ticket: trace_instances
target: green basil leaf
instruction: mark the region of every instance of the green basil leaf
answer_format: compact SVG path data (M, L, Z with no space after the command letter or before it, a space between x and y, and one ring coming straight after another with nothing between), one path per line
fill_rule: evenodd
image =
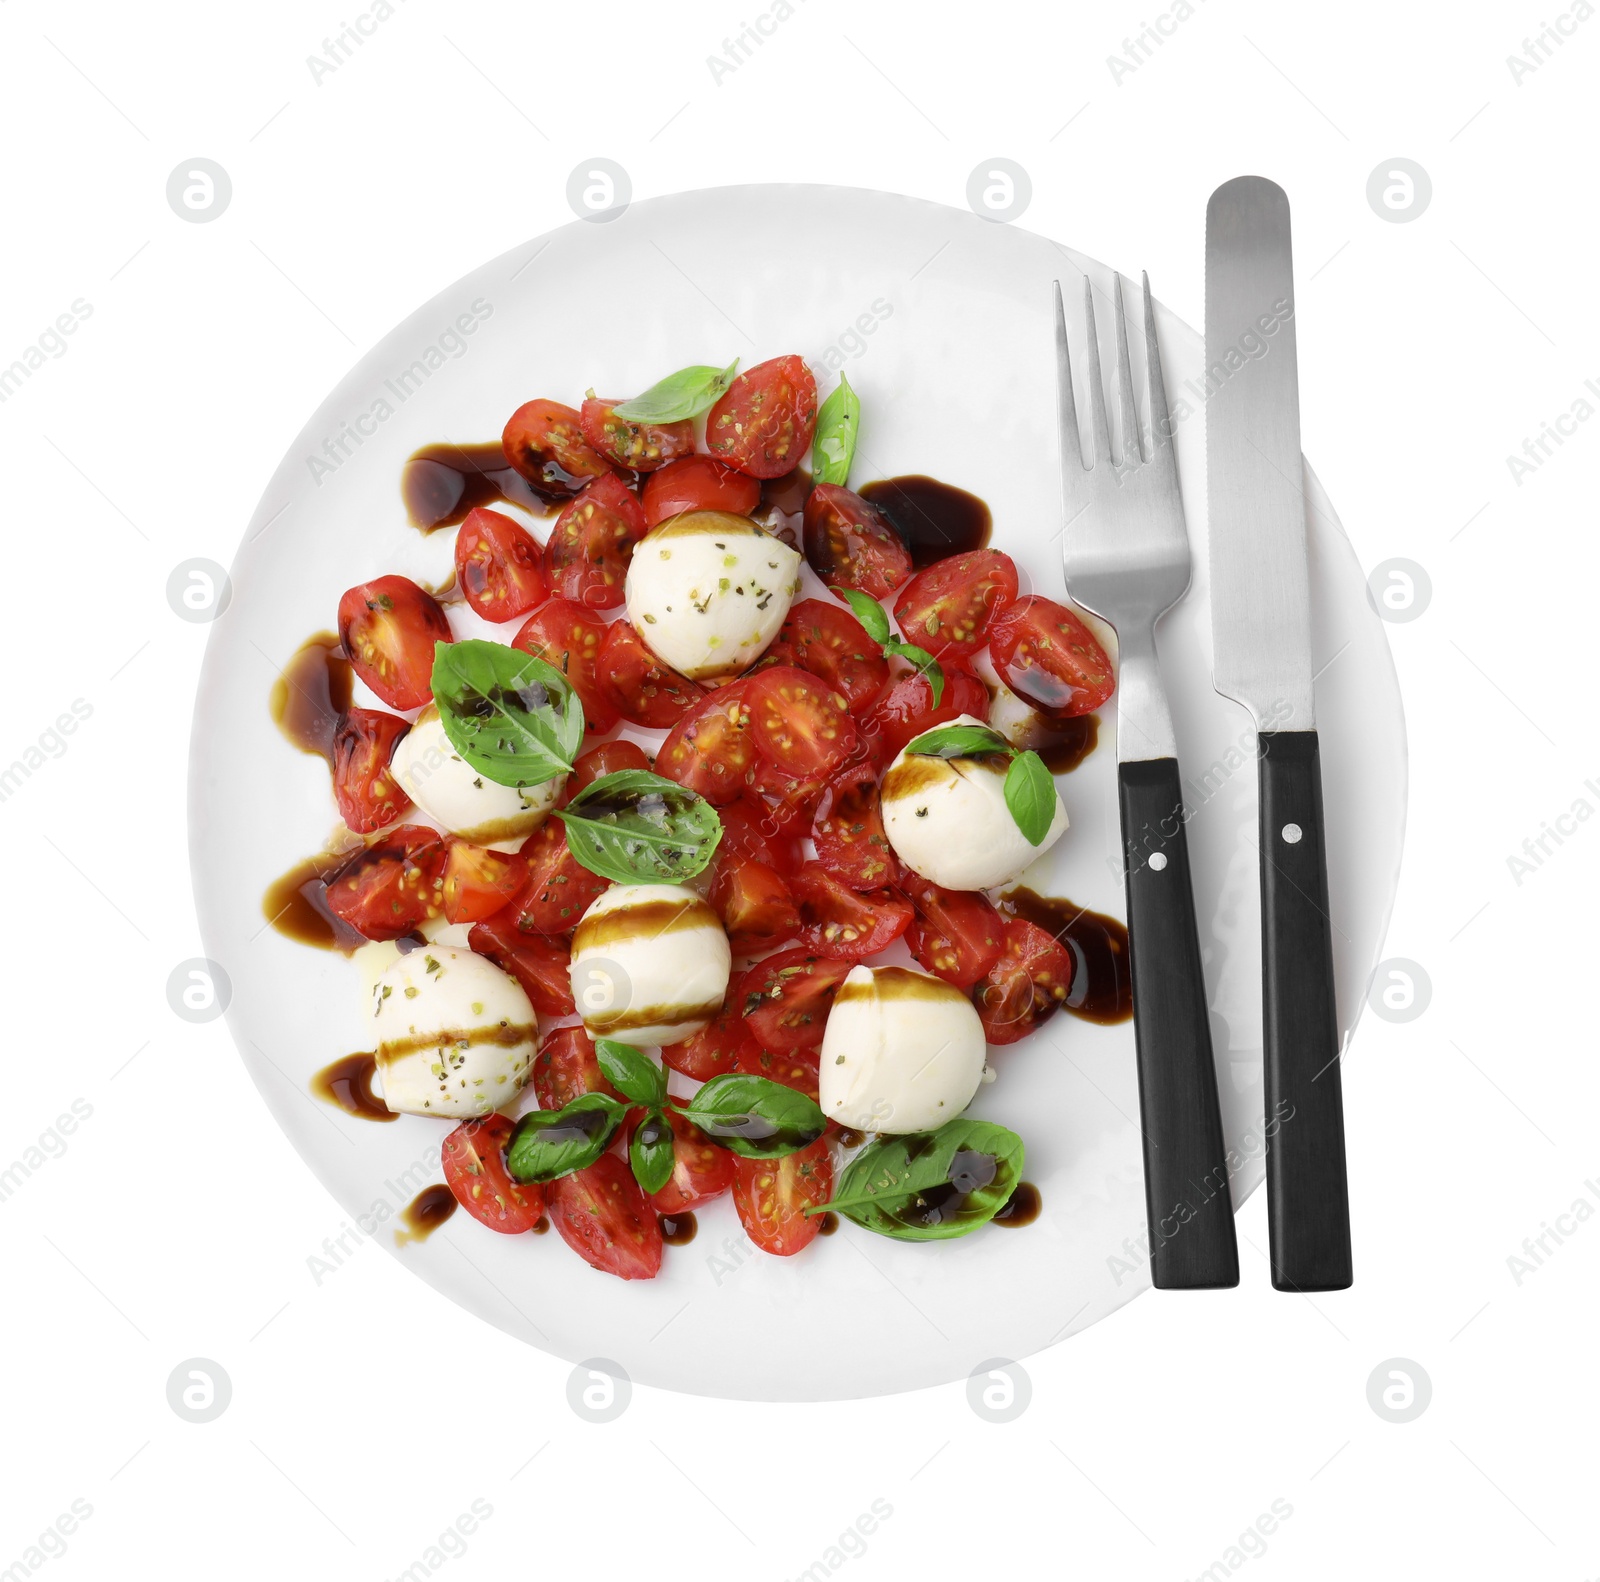
M640 1104L658 1107L666 1101L666 1077L664 1069L635 1046L615 1040L600 1038L595 1043L598 1063L603 1075L628 1099Z
M710 407L725 392L732 380L738 364L736 360L724 369L703 365L690 366L669 375L639 395L614 407L613 414L628 421L658 423L674 422L691 418Z
M437 644L430 685L445 733L455 751L484 778L506 786L531 787L571 771L584 733L582 706L566 678L551 665L498 642L470 640Z
M634 1133L629 1150L630 1164L635 1178L644 1193L653 1194L663 1189L672 1176L675 1162L673 1129L657 1108L642 1120Z
M924 648L900 641L887 641L882 644L885 657L901 657L914 664L928 679L935 709L941 705L945 684L945 677L941 666Z
M999 733L987 726L962 724L941 726L914 739L905 750L910 754L945 758L978 757L1002 753L1010 757L1016 750Z
M507 1152L507 1168L512 1177L523 1182L547 1182L590 1166L603 1154L628 1111L628 1105L600 1092L584 1093L558 1111L531 1111L518 1122Z
M864 1147L842 1172L833 1201L804 1211L809 1215L830 1210L877 1234L906 1241L933 1241L963 1236L989 1222L1011 1196L1021 1179L1026 1154L1021 1139L1005 1127L961 1116L933 1132L881 1138Z
M806 1095L761 1076L733 1073L713 1077L698 1090L683 1111L689 1119L719 1145L746 1158L775 1158L794 1153L814 1142L825 1131L826 1119L817 1104Z
M858 435L861 409L859 399L845 376L841 374L839 384L823 403L818 413L813 441L812 472L814 481L843 486L848 478Z
M1039 846L1047 835L1054 819L1057 800L1055 785L1050 772L1038 755L1031 751L1020 751L1012 760L1003 785L1004 799L1019 829L1031 845Z
M874 642L883 645L891 641L891 630L887 614L879 601L856 589L837 589L850 606L856 618Z
M624 883L679 883L702 872L710 862L722 835L722 823L714 807L689 789L646 770L623 770L602 777L583 789L566 807L555 812L565 825L567 845L576 859L591 872Z

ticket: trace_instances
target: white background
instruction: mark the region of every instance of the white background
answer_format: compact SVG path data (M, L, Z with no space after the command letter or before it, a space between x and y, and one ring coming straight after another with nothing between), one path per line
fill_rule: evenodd
M18 758L78 698L93 714L1 807L11 898L0 1167L22 1157L77 1099L91 1116L0 1201L5 1347L0 1574L105 1577L135 1564L167 1576L417 1577L637 1571L657 1577L952 1574L1019 1564L1101 1578L1392 1573L1581 1578L1600 1572L1592 1482L1596 1275L1600 1208L1592 999L1594 821L1523 852L1579 800L1600 809L1592 656L1594 422L1518 481L1506 459L1600 382L1592 274L1592 128L1600 22L1526 5L1289 7L1202 0L1193 6L869 6L800 0L754 56L716 80L706 59L772 5L546 7L408 0L320 84L306 62L361 5L62 7L12 0L0 7L1 368L82 298L93 312L0 409L10 607L0 760ZM413 307L481 261L569 219L567 176L597 154L622 163L638 197L739 180L837 181L961 204L974 166L1003 155L1032 176L1025 225L1152 281L1191 324L1203 320L1202 215L1211 188L1245 170L1279 179L1294 201L1304 442L1366 567L1401 557L1426 569L1432 602L1390 633L1407 701L1413 772L1406 866L1387 953L1422 965L1433 999L1413 1021L1364 1020L1345 1068L1357 1275L1353 1291L1306 1300L1270 1290L1261 1197L1242 1210L1242 1287L1211 1296L1151 1295L1027 1366L1032 1402L1006 1425L980 1419L960 1386L836 1407L748 1407L639 1389L614 1423L583 1421L567 1404L568 1369L458 1311L367 1241L317 1284L307 1266L343 1217L269 1122L220 1023L192 1027L167 1007L172 966L198 953L185 861L184 754L205 629L172 615L166 577L195 555L227 563L280 452L351 361ZM184 224L165 201L169 172L198 155L228 170L234 197L213 223ZM168 1408L168 1374L189 1358L212 1358L233 1382L227 1411L199 1425ZM1427 212L1390 224L1367 202L1368 175L1404 157L1432 178ZM1368 1377L1396 1357L1433 1390L1421 1416L1395 1424L1368 1405ZM1519 82L1507 60L1542 23L1573 33ZM491 1508L456 1559L428 1549L478 1499ZM828 1548L878 1500L892 1508L856 1558ZM1106 61L1158 19L1171 36L1120 77ZM92 1510L50 1558L28 1547L78 1500ZM1265 1540L1228 1550L1278 1500L1291 1509ZM1004 464L1004 435L968 436Z

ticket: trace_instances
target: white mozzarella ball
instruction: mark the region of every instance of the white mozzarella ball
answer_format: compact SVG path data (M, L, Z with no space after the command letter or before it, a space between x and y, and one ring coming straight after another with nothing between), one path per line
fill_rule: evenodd
M820 1104L827 1117L851 1128L898 1134L936 1129L965 1110L979 1087L985 1069L985 1039L980 1019L967 995L939 978L906 968L855 966L841 984L828 1018L820 1056Z
M691 890L672 884L617 885L596 898L580 922L573 937L570 979L577 1008L591 1037L610 1037L640 1046L675 1043L703 1029L722 1006L730 976L731 952L719 918L709 905Z
M508 1106L521 1090L530 1070L538 1039L535 1009L517 981L486 958L464 949L427 945L399 957L377 978L372 991L376 1062L387 1108L399 1113L465 1118L485 1115Z
M626 615L644 642L664 663L693 679L731 674L747 668L773 641L799 588L800 554L746 518L723 512L690 512L662 523L634 548L626 579Z
M1012 881L1054 844L1068 826L1068 816L1057 792L1054 818L1041 844L1031 845L1016 823L1002 792L1010 761L1006 757L945 759L910 755L902 749L883 778L881 798L885 832L897 855L918 875L950 890L989 889ZM964 715L947 724L982 725L975 717Z
M457 754L447 736L435 706L429 704L397 746L390 766L394 777L419 808L448 831L474 843L500 850L514 850L542 824L560 795L566 776L561 776L536 786L522 788L500 785L482 775Z

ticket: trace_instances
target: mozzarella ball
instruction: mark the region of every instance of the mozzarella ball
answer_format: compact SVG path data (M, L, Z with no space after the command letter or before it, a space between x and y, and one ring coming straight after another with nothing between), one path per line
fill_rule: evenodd
M499 850L516 850L544 821L565 785L565 775L526 789L502 785L483 776L455 752L434 705L429 704L397 746L390 766L395 779L420 809L448 831L470 841Z
M530 1070L538 1039L535 1009L517 981L486 958L464 949L427 945L399 957L376 980L372 992L377 1067L387 1108L398 1113L468 1118L505 1108L520 1092Z
M686 513L658 525L634 548L626 579L626 615L644 642L661 661L694 680L742 671L764 651L776 635L799 588L800 554L741 515L707 511Z
M1013 880L1054 844L1068 826L1068 816L1057 792L1054 817L1042 843L1033 847L1021 831L1005 801L1003 788L1010 761L1006 756L946 759L910 755L902 749L883 778L881 800L885 832L896 854L918 875L950 890L990 889ZM968 714L947 724L980 725L985 723Z
M716 912L694 892L672 884L617 884L596 899L581 919L573 938L570 981L577 1008L591 1037L610 1037L640 1046L675 1043L703 1029L722 1007L732 966L730 947Z
M820 1058L820 1105L826 1115L846 1127L896 1134L932 1130L961 1113L976 1093L985 1070L985 1039L980 1018L965 993L936 977L905 968L856 966L842 982L828 1017Z

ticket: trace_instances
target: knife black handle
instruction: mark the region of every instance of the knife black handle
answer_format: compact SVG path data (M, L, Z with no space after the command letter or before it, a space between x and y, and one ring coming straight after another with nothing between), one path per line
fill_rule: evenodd
M1313 729L1260 734L1259 785L1264 1007L1264 1084L1269 1240L1273 1285L1280 1290L1302 1292L1344 1289L1353 1282L1338 1026L1335 1002L1318 737Z
M1183 803L1177 760L1162 758L1120 764L1119 793L1125 868L1138 1078L1144 1143L1144 1167L1152 1279L1158 1289L1193 1289L1236 1286L1240 1274L1203 971L1194 912Z

